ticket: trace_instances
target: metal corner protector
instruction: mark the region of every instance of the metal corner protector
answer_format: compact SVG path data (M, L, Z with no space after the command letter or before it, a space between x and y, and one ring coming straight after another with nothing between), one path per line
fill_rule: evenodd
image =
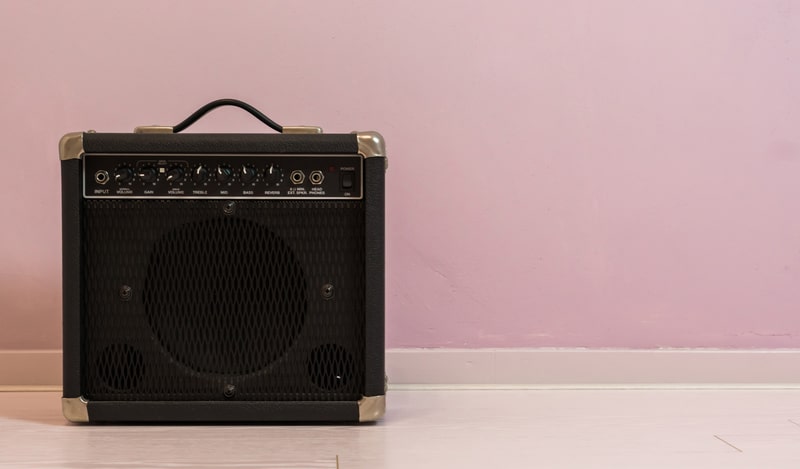
M357 137L358 147L358 153L362 155L364 158L375 157L386 157L385 142L381 134L373 131L368 131L366 132L355 132Z
M62 160L80 159L84 153L83 142L83 132L72 132L64 135L59 142L59 149L60 159Z
M379 395L377 396L365 396L358 401L359 415L359 422L370 422L375 421L381 418L385 415L386 402L385 395Z
M84 423L89 422L88 407L88 402L83 396L75 398L62 398L62 411L64 416L68 421L76 423Z

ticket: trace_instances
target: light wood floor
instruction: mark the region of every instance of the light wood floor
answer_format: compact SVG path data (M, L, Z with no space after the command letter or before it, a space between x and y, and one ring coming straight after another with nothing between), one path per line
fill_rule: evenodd
M339 468L584 468L607 467L656 468L800 468L800 390L482 390L390 390L387 416L380 424L364 426L91 426L66 424L60 414L60 394L51 392L0 392L0 467L27 468L223 468L335 468L338 455Z

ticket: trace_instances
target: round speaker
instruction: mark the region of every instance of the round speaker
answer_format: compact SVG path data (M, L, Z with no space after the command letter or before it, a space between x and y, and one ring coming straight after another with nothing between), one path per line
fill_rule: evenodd
M248 374L267 367L290 348L303 327L307 308L306 286L302 267L289 246L263 224L236 217L224 217L187 223L163 235L154 245L151 251L143 295L146 316L155 335L162 346L174 359L197 372L230 375Z
M129 344L111 344L102 350L98 358L97 368L99 376L106 385L112 389L118 391L127 391L135 388L143 376L144 370L144 361L142 353Z

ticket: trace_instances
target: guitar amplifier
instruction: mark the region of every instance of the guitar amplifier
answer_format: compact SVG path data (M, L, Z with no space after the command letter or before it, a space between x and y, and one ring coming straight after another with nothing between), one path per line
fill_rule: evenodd
M205 106L176 127L139 126L133 134L84 132L67 134L61 139L63 272L63 413L72 422L243 422L372 421L381 417L385 409L384 334L384 175L387 163L383 140L378 133L324 134L316 127L281 127L244 102L221 99ZM281 133L273 134L178 134L212 108L230 104L246 110Z

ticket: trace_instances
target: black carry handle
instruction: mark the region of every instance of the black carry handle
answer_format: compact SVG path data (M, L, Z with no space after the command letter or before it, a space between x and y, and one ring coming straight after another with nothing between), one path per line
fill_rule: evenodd
M234 99L220 99L211 102L200 108L184 120L172 128L172 133L178 133L184 130L193 124L208 112L218 107L225 106L234 106L245 110L265 124L280 133L283 133L284 129L281 125L277 124L264 114L254 107L242 101Z

